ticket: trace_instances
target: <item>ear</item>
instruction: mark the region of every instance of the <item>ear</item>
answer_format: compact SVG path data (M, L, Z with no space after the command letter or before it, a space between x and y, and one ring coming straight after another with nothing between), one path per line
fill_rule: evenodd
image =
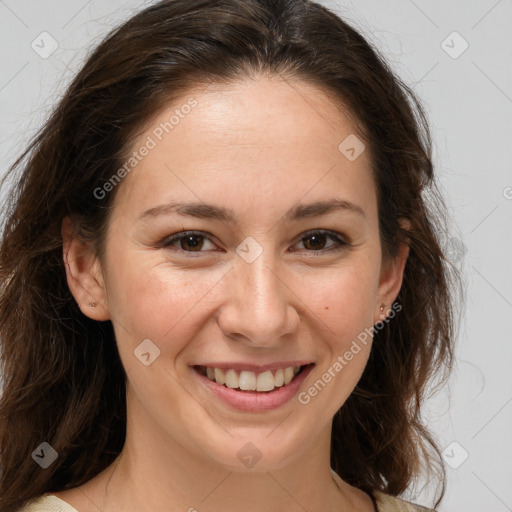
M381 268L376 306L374 314L374 323L384 320L388 315L391 307L399 293L402 284L404 271L409 252L408 239L407 243L401 242L398 250L398 254L393 258L386 259ZM399 219L399 223L403 229L408 230L411 226L410 222L406 219ZM380 310L380 306L384 306L384 311Z
M66 272L67 282L71 292L82 312L91 319L102 321L110 319L106 290L100 263L90 244L86 244L77 236L75 228L69 217L64 217L61 230L63 241L63 256Z

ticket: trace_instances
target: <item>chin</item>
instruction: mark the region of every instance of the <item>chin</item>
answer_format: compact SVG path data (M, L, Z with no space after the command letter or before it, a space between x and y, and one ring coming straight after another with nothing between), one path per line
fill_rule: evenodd
M214 461L228 470L241 473L248 472L261 472L277 470L290 464L300 453L307 443L303 440L298 439L293 443L289 432L283 429L279 434L272 432L275 426L270 428L252 429L244 434L233 436L226 435L223 443L219 443L205 448L203 452L210 460Z

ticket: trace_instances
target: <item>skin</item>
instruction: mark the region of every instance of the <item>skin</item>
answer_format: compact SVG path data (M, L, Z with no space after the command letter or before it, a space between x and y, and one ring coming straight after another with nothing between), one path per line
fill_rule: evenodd
M309 511L332 510L373 512L371 497L344 482L330 471L329 455L332 418L356 386L367 362L371 341L305 406L295 398L278 409L264 412L241 412L219 402L195 376L190 365L212 361L243 361L262 364L278 361L302 359L316 362L300 391L307 390L350 346L359 334L383 318L379 306L391 307L400 289L408 248L403 245L396 259L383 262L378 226L376 189L371 172L369 150L350 162L337 148L348 135L357 133L349 117L339 110L324 93L305 82L259 77L227 85L216 84L189 93L157 115L133 146L136 151L156 127L193 96L198 103L119 184L107 236L106 255L102 263L76 236L67 218L63 223L64 257L69 287L84 314L99 321L112 320L127 379L127 438L121 456L107 469L82 486L55 494L82 512L139 511L167 510L230 511ZM236 224L173 214L137 221L140 212L173 201L200 201L233 209L239 220ZM362 208L364 215L345 210L289 222L284 219L286 212L294 206L334 198L346 200ZM184 229L205 232L201 252L186 251L179 242L165 249L158 242ZM351 244L321 254L313 249L337 246L329 236L317 245L303 233L316 229L333 230ZM148 337L160 350L160 355L147 367L134 356L134 349ZM249 264L235 250L248 237L254 237L264 252ZM244 467L236 453L249 441L261 452L261 459L251 468Z

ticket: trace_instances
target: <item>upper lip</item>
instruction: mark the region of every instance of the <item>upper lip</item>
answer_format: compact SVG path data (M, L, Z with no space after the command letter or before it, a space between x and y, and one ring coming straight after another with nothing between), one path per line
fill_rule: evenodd
M272 371L289 367L298 366L300 367L309 364L313 364L313 361L309 360L291 360L287 361L282 361L263 364L256 364L245 362L218 362L198 363L191 366L199 366L223 369L232 369L242 371L242 370L251 371L255 373L261 373L265 371Z

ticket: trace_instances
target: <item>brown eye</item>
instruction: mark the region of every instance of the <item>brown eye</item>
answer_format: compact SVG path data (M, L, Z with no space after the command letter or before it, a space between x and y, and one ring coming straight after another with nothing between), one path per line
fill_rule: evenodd
M316 231L307 233L307 234L301 238L299 243L302 243L305 249L309 252L325 252L332 251L343 248L343 246L349 246L350 244L344 241L336 232ZM329 240L334 242L326 246Z
M202 236L198 235L188 235L183 237L179 240L181 249L186 250L196 251L200 250L203 245L204 241Z
M319 250L323 249L325 244L327 240L327 236L324 234L313 234L303 239L304 245L306 249Z
M186 252L206 252L205 244L211 243L212 248L216 248L208 237L200 233L188 232L182 232L172 236L162 243L163 247L173 250L180 250Z

